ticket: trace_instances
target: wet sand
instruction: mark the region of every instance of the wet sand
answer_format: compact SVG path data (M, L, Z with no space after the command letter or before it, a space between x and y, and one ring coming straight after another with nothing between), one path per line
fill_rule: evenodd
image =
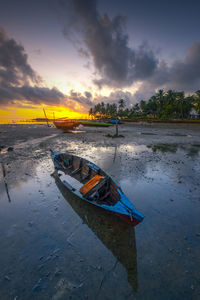
M116 139L106 137L107 133L114 134L114 128L80 128L76 131L67 133L42 125L0 125L1 162L3 166L0 173L0 293L3 299L197 299L200 295L200 191L199 185L200 171L200 126L192 124L127 124L119 126L119 132L125 137ZM132 246L129 245L129 228L115 217L82 204L64 191L50 175L54 171L48 148L58 151L68 151L91 160L108 172L121 186L123 190L139 211L145 215L145 220L132 231ZM7 151L8 147L13 147L12 151Z

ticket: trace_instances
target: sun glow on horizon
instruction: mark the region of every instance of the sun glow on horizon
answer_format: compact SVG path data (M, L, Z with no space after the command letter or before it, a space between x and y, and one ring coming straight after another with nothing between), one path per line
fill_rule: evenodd
M18 107L7 107L3 109L0 109L0 124L6 124L14 122L25 121L30 121L34 119L45 118L43 108L44 108L48 119L52 119L57 118L61 118L65 117L73 119L88 119L89 115L86 113L77 112L65 107L59 106L61 107L41 105L39 106L27 108L25 107L16 108Z
M90 115L86 112L89 111L89 106L86 110L82 103L74 101L74 107L70 108L63 105L58 106L54 105L39 104L30 103L25 100L23 101L19 101L15 100L12 106L6 106L0 108L0 124L5 124L22 121L29 121L34 119L45 118L43 108L45 109L48 120L49 119L59 118L67 117L73 119L90 119ZM100 90L95 89L97 88L92 89L93 98L94 104L98 102L99 97L99 102L104 101L104 97L109 99L110 97L114 102L116 96L115 93L115 88L111 89L107 87L104 87ZM128 88L119 90L123 93L129 92L130 94L134 95L137 91L140 84L138 84ZM82 86L83 90L78 90L78 93L84 95L84 89ZM69 90L67 94L66 92L66 97L71 95ZM65 92L67 91L65 88ZM64 85L63 88L64 91ZM112 100L109 101L112 102Z

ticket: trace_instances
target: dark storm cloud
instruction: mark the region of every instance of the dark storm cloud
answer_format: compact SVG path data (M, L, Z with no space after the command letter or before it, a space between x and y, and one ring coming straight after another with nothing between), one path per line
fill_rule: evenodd
M154 94L156 89L162 89L166 90L171 89L184 91L187 93L192 93L200 89L200 42L194 42L188 50L185 56L182 60L176 60L169 66L164 61L160 61L153 75L147 80L143 81L143 82L138 91L135 95L135 98L139 100L143 99L147 99Z
M54 88L50 89L45 87L41 87L35 86L24 85L20 87L18 86L4 85L0 85L0 105L4 105L13 104L15 100L20 101L25 101L34 104L39 104L43 103L49 105L57 105L61 103L61 101L65 99L65 95L61 93L58 89Z
M156 68L157 64L157 60L154 54L147 45L140 46L139 49L131 49L128 45L128 36L124 33L125 19L121 16L117 16L112 19L106 14L101 17L98 11L95 0L88 0L84 1L80 0L63 0L61 2L67 16L65 23L65 28L64 32L67 37L71 39L81 36L92 58L96 70L98 74L98 78L95 78L94 83L100 87L104 85L119 87L127 86L131 85L134 81L143 80L151 76ZM78 42L76 44L77 47Z
M185 58L183 61L174 61L170 70L170 77L171 85L174 81L179 88L181 88L182 87L187 90L192 90L196 87L200 87L200 42L196 42L191 45Z
M29 83L30 81L36 83L41 80L39 77L27 62L27 56L24 50L24 48L13 39L9 39L6 34L4 30L0 27L0 81L9 84L14 84Z
M20 103L33 104L37 105L41 104L54 105L61 105L66 106L72 109L76 109L77 102L84 109L88 110L88 107L92 105L92 94L86 90L83 94L72 91L71 90L70 95L65 95L56 88L50 88L43 86L41 86L42 80L28 63L28 58L26 53L24 47L20 45L13 39L8 38L4 30L0 28L0 106L14 105L17 100L17 105L20 105Z
M92 98L92 94L86 91L84 95L80 93L72 91L71 90L70 95L65 95L56 88L49 89L45 87L31 86L26 86L24 85L20 87L7 85L0 85L0 106L14 105L17 99L17 107L19 106L19 102L24 103L28 103L37 105L41 104L52 105L58 105L65 106L74 110L78 110L76 108L77 103L79 103L78 111L80 108L86 112L87 112L89 107L93 105Z
M10 39L2 28L0 28L0 105L6 105L13 104L15 100L21 101L25 101L29 103L36 104L44 103L50 105L58 105L67 97L58 90L59 89L54 88L50 89L46 87L43 87L40 85L42 81L41 77L36 73L28 63L28 59L27 55L23 46L17 43L14 39Z
M101 16L97 8L97 0L61 0L65 22L65 28L64 32L67 38L72 39L78 48L79 53L86 53L85 58L90 54L96 72L93 82L100 87L106 85L111 87L120 88L133 85L133 83L142 82L141 88L145 90L145 95L150 94L158 88L181 89L187 92L199 89L200 83L200 42L194 43L189 50L185 58L181 60L176 60L169 65L164 61L159 59L155 53L150 48L147 43L142 44L139 48L135 49L129 47L128 43L129 39L125 31L125 18L121 16L117 16L111 19L107 14ZM87 50L82 51L81 38ZM139 90L137 95L141 94Z
M80 104L90 106L94 103L91 101L92 95L90 92L86 91L85 91L83 96L81 93L73 91L72 89L69 96L67 96L68 98L69 99L79 103Z
M176 60L169 66L164 62L160 62L155 73L154 74L151 79L151 82L157 85L161 84L160 85L164 84L166 86L170 86L174 88L189 90L192 90L200 84L200 42L196 42L191 45L184 59L180 60Z

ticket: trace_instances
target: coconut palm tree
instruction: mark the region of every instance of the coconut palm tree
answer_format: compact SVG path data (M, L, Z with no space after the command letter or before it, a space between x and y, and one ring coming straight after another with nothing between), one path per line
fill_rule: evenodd
M118 101L119 105L119 109L122 109L122 111L125 106L125 100L123 99L121 99Z
M193 96L193 106L197 113L200 114L200 90L198 90L198 92L197 90Z
M164 91L165 90L161 89L156 93L156 98L158 102L158 112L160 118L162 110L163 109L164 101Z
M176 95L174 91L173 90L169 90L167 91L165 97L166 95L166 101L168 105L172 105L175 99L175 95Z
M185 96L184 92L183 91L181 92L177 92L176 94L176 98L178 105L180 108L180 113L182 120L183 118L183 104Z
M92 116L94 115L92 106L89 110L89 115Z

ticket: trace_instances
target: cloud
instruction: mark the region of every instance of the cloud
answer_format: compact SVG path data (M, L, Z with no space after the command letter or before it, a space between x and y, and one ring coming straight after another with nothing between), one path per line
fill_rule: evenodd
M66 37L74 41L77 48L80 43L80 36L87 49L86 53L89 53L92 59L98 77L94 79L94 83L100 87L105 85L118 88L122 87L129 86L134 82L148 78L152 75L157 66L158 62L153 52L149 48L147 44L143 44L137 49L133 49L128 46L128 36L124 33L125 22L125 18L121 16L117 16L112 19L106 14L102 16L99 13L97 9L97 2L94 0L87 0L85 1L80 0L62 1L61 0L63 12L65 13L65 28L64 33ZM78 47L82 50L82 46Z
M62 105L76 110L77 103L79 103L79 109L88 110L88 107L92 105L92 94L87 91L83 94L71 91L69 95L64 94L55 87L51 88L41 85L43 82L42 78L36 73L28 63L28 57L23 46L18 44L14 39L10 39L2 28L0 28L0 107L11 105L21 106L19 105L25 103L28 105L38 105L42 104L51 105Z
M176 87L180 88L185 89L188 91L194 90L197 86L199 89L200 85L200 42L196 42L191 45L191 46L188 50L188 51L183 61L180 60L174 61L169 71L169 77L170 75L169 83L172 85L174 81L176 85Z
M60 103L65 97L58 89L54 88L49 89L49 88L41 86L43 82L42 78L32 69L28 62L28 57L23 46L17 43L15 40L8 37L5 32L1 27L0 30L0 106L4 105L13 104L15 100L20 101L25 101L29 103L36 104L40 104L42 103L51 105L55 105Z
M23 86L19 87L15 86L5 85L4 86L0 85L0 106L16 105L19 106L19 102L28 104L26 103L37 105L43 104L55 106L65 106L72 109L76 111L83 110L81 111L87 112L89 107L93 105L92 98L93 98L91 93L86 91L82 94L78 92L70 91L70 95L65 95L56 88L52 88L33 86ZM77 103L79 105L77 108Z
M135 95L136 99L140 100L143 99L149 99L155 92L155 90L159 89L170 90L168 89L183 91L187 93L192 93L200 89L200 42L194 42L190 47L187 52L185 56L182 60L177 60L173 61L171 65L167 65L166 61L160 61L156 69L151 77L143 81Z
M87 109L89 106L93 105L92 98L92 94L90 92L86 91L85 90L84 94L80 93L81 92L76 92L73 90L71 90L69 95L67 97L68 102L70 99L73 102L79 103L82 107L83 108Z
M134 94L128 91L116 90L112 92L107 96L99 95L98 94L93 97L93 105L98 104L96 103L104 102L105 104L110 103L114 103L118 104L118 103L120 99L124 99L125 101L126 107L129 108L137 102L137 101Z
M13 39L8 38L4 30L0 27L0 83L3 82L7 84L15 85L19 85L23 83L28 83L32 82L37 83L42 80L31 67L27 61L27 55L24 50L24 48Z
M62 15L64 23L64 33L66 37L74 42L79 53L85 53L85 59L90 55L95 71L93 81L99 87L107 86L118 89L130 86L136 83L142 83L136 95L136 99L140 95L149 95L159 88L183 90L190 92L200 88L200 42L192 43L184 59L175 60L170 64L163 60L158 58L158 56L148 45L148 43L144 43L137 48L131 48L129 45L129 38L125 30L126 19L120 15L110 18L107 14L101 15L98 10L96 0L61 0L62 6Z
M65 95L61 93L58 89L54 88L50 89L45 87L32 86L26 85L20 86L22 87L7 85L1 85L0 88L0 105L4 105L13 104L15 103L15 100L20 101L25 101L29 103L36 104L41 104L41 103L49 105L59 105L66 97Z
M42 104L51 105L62 105L76 110L77 103L80 103L79 107L87 109L88 106L92 104L91 100L92 96L91 93L87 91L83 94L71 91L70 95L65 95L55 87L51 88L41 85L44 83L42 79L31 67L28 62L28 57L23 46L17 43L15 40L8 37L3 29L0 27L0 106L17 105L19 106L22 103L38 105Z

